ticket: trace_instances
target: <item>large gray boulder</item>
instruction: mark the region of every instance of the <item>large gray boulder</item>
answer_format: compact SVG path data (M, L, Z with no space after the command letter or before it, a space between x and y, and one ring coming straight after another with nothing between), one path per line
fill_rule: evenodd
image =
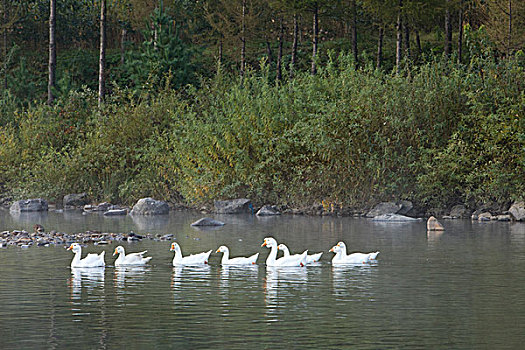
M130 213L132 215L163 215L169 213L169 206L166 202L153 199L154 198L143 198L138 201L134 206Z
M10 212L39 212L48 210L48 204L46 200L40 198L34 199L20 200L13 203L10 208Z
M379 215L373 218L372 221L379 222L412 222L419 221L419 219L405 216L404 215L394 214L388 213L390 214L385 214Z
M89 203L89 199L87 193L80 193L76 194L69 194L63 197L63 204L64 208L81 207Z
M395 202L383 202L378 204L366 214L366 217L373 218L383 215L388 214L394 214L398 213L401 209L403 205Z
M258 216L270 216L281 215L281 214L277 209L275 206L268 205L264 205L256 214Z
M525 201L520 201L522 202L517 202L513 203L509 210L510 214L513 216L516 221L524 221L525 219Z
M238 199L219 201L214 201L215 212L221 214L228 214L251 213L253 210L253 206L250 200L245 198L240 198L242 199Z
M470 217L471 213L466 207L465 205L461 204L460 204L452 207L450 213L450 217L454 219L461 218L466 218Z
M191 226L221 226L225 225L225 223L221 221L213 219L208 217L204 217L192 223Z

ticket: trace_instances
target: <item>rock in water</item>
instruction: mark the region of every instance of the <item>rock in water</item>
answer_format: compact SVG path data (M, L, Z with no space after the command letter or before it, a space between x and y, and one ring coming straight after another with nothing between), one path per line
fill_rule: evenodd
M33 212L48 211L48 204L46 200L39 198L38 199L34 199L20 200L13 203L10 208L10 212Z
M192 223L191 226L221 226L225 225L225 223L211 218L205 217L204 217Z
M514 217L516 221L524 221L525 219L525 201L520 201L522 202L517 202L513 203L509 210L510 214Z
M123 216L127 215L127 209L111 209L103 213L104 216Z
M444 228L442 224L433 216L432 216L428 219L427 224L427 231L444 231Z
M163 215L169 213L169 207L167 203L163 201L156 200L148 197L149 198L143 198L138 201L133 208L130 214L133 215Z
M281 214L275 207L275 206L268 205L264 205L257 213L256 215L259 216L270 216L281 215Z
M383 202L378 204L371 210L366 214L366 217L374 218L385 214L395 214L399 212L402 207L402 205L392 202Z
M89 203L89 201L87 193L81 193L77 194L69 194L63 197L63 204L64 208L70 208L81 207Z
M408 217L403 215L395 214L382 214L384 215L379 215L373 218L372 221L381 222L410 222L419 221L419 219L415 218Z

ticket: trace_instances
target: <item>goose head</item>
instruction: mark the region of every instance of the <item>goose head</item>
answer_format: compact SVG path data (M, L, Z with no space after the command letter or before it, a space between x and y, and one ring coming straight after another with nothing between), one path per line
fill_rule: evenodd
M337 254L343 251L342 247L338 244L334 246L328 251L331 252L335 253Z
M284 244L279 244L277 247L277 249L282 251L284 252L288 251L288 247Z
M276 247L277 247L277 242L274 238L270 237L266 237L268 238L265 238L263 244L262 243L261 247L265 246L269 248Z
M180 246L177 244L179 243L173 242L171 245L170 251L174 251L178 252L176 251L180 252L181 250L180 251Z
M124 248L121 246L119 246L115 248L113 255L114 256L118 254L124 254L125 252Z
M216 251L216 253L222 252L223 253L227 252L230 250L225 246L220 246Z
M67 249L67 250L71 250L72 252L76 254L76 253L81 252L81 248L80 244L76 243L72 243Z

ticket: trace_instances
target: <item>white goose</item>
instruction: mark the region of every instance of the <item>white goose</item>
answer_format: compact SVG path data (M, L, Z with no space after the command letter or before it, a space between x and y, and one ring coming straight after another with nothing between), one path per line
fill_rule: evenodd
M74 268L80 267L82 268L101 267L105 267L104 256L105 252L98 254L89 253L85 258L81 259L81 252L82 248L78 243L74 243L66 250L70 250L75 254L71 263L71 267Z
M142 252L125 254L125 249L121 246L117 246L114 251L113 256L119 254L118 258L115 261L115 266L143 265L147 264L148 261L152 259L152 257L145 257L143 256L147 251Z
M208 260L212 250L205 252L184 257L182 255L181 249L178 243L172 243L170 251L175 251L175 255L173 261L173 266L188 265L195 265L208 264Z
M375 252L367 253L354 253L347 255L346 250L347 252L346 246L344 242L339 242L338 244L330 249L330 252L334 252L336 254L332 260L332 265L357 264L362 264L369 263L377 258L379 251Z
M265 246L271 249L270 253L267 258L266 263L267 266L300 266L302 267L306 265L307 251L306 251L299 255L289 256L285 256L278 259L277 258L278 245L276 240L271 237L267 237L261 246Z
M311 255L307 255L306 263L308 264L312 264L319 261L323 253L324 252L320 252L320 253L313 254ZM284 255L284 257L291 256L297 256L301 254L297 254L291 255L287 246L286 245L282 243L278 245L278 250L279 250L283 251Z
M221 265L255 265L258 257L259 253L257 253L251 256L247 257L243 257L229 258L229 248L225 246L222 246L217 249L216 253L222 252L223 256L221 261Z

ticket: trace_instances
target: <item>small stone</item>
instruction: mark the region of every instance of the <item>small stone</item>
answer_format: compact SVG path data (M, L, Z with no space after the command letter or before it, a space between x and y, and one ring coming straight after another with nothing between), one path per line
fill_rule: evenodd
M272 216L281 215L281 214L277 209L275 206L268 205L264 205L257 213L256 215L259 216Z

